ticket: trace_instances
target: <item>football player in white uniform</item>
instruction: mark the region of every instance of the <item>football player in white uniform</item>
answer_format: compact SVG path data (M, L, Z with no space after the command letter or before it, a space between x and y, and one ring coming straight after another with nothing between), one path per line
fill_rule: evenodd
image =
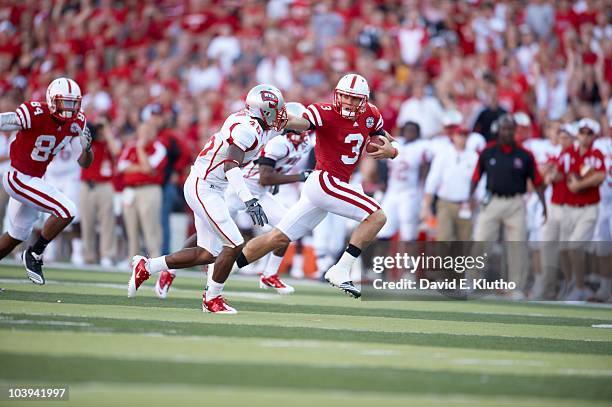
M595 254L598 259L598 265L601 281L598 289L594 296L595 301L605 301L612 302L612 273L610 269L610 264L612 264L612 137L611 133L612 129L612 120L611 118L607 136L603 136L595 140L593 148L600 150L604 156L606 172L606 178L600 187L600 195L601 197L597 221L594 234L595 248Z
M257 198L268 217L269 224L273 226L278 224L288 209L271 193L277 190L279 185L305 181L311 171L307 170L296 174L289 174L293 167L314 147L307 130L299 134L288 130L284 137L276 137L270 140L263 149L259 158L248 165L244 170L246 183L253 196ZM274 288L279 294L289 294L294 292L294 288L281 281L278 275L278 271L288 245L271 252L260 278L260 289ZM235 214L242 209L239 198L235 190L231 187L226 191L226 196L231 213ZM301 117L307 110L301 103L290 102L286 104L287 113L294 117Z
M187 203L194 212L197 237L197 247L186 248L165 256L151 258L135 255L132 261L132 275L128 284L128 297L133 297L141 284L153 273L215 263L214 271L209 278L203 297L202 307L205 312L234 314L238 312L226 303L222 295L224 284L230 273L234 262L242 247L244 240L231 216L225 198L225 191L229 184L235 190L255 225L263 226L269 221L258 199L253 196L246 184L242 168L258 157L261 150L271 137L278 135L285 128L288 119L283 96L276 87L269 85L257 85L249 91L246 98L245 109L229 116L225 121L220 131L213 136L198 156L184 185L184 194Z
M304 171L293 174L289 174L297 162L312 149L313 145L308 132L299 133L287 132L284 136L272 138L261 151L259 158L249 163L243 170L246 185L253 196L257 198L268 218L269 224L275 226L288 209L272 193L271 189L279 185L305 181L311 171ZM272 288L281 294L291 294L295 289L281 280L278 275L278 271L287 247L286 246L271 253L260 279L260 287L265 289ZM234 219L239 211L244 210L244 203L231 185L225 190L225 198L230 215ZM165 270L160 273L155 289L157 296L163 299L167 296L175 275L173 270ZM301 117L307 109L297 102L288 102L286 106L287 113L293 116ZM192 235L185 243L185 247L196 247L196 235Z
M60 151L49 165L43 179L54 185L79 207L80 185L81 167L78 163L78 158L82 149L76 149L71 145L67 145L64 149ZM82 242L80 236L80 215L78 210L71 225L65 231L70 238L72 251L70 261L76 265L84 265L84 260L82 250ZM57 241L55 240L49 243L47 250L47 259L53 261L57 256ZM45 220L51 215L44 213Z
M420 126L414 122L406 122L401 130L398 139L398 154L396 158L388 161L388 176L386 189L381 206L387 217L387 222L378 234L378 238L382 240L389 240L399 229L400 241L414 241L418 234L421 188L421 184L428 162L428 143L420 138Z

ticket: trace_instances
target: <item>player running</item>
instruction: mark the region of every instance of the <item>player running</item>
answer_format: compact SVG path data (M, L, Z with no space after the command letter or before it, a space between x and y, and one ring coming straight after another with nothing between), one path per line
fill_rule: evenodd
M368 102L369 87L364 77L354 74L348 74L341 78L335 89L333 103L316 103L309 106L304 117L291 120L287 127L297 131L316 130L317 136L315 151L317 166L305 183L300 199L273 230L248 242L237 260L238 267L243 267L268 253L302 237L320 223L328 212L334 213L361 222L352 234L349 244L339 261L323 275L329 283L357 299L362 294L349 278L351 267L362 251L376 236L386 221L386 216L376 201L364 194L361 188L347 183L359 162L365 145L373 135L380 135L382 142L373 153L368 153L373 159L395 158L399 150L391 144L388 133L383 130L383 119L376 107Z
M288 174L294 167L312 149L313 144L308 131L299 133L291 131L286 131L286 135L272 138L261 151L259 158L249 163L243 170L246 185L253 196L257 198L268 218L270 225L276 225L288 210L270 191L270 186L275 186L297 182L304 182L307 178L310 171L303 171L299 173ZM278 275L278 270L288 246L284 246L275 250L271 253L260 279L260 287L265 289L272 288L280 294L290 294L294 292L294 288L281 280ZM175 277L175 270L166 270L161 272L155 287L156 295L160 298L165 299ZM239 211L244 209L244 204L231 186L226 190L225 197L231 218L234 218ZM286 106L287 113L294 117L301 117L306 109L301 103L289 102ZM185 243L185 247L192 247L196 245L196 235L192 235Z
M269 221L258 199L253 196L245 182L242 168L258 157L262 148L270 138L279 134L287 123L287 115L283 96L277 88L269 85L257 85L247 93L245 109L229 116L218 133L214 135L198 156L184 185L184 194L187 203L194 213L197 238L197 246L183 249L169 255L153 258L134 256L132 260L132 275L128 284L128 297L134 297L138 288L153 273L215 263L214 271L209 278L203 297L202 307L205 312L234 314L238 312L226 303L222 295L222 290L244 241L236 224L231 218L225 197L225 191L229 184L235 190L255 225L263 226Z
M77 207L69 197L43 178L49 164L58 153L69 144L73 150L80 150L77 161L81 167L87 168L93 160L93 154L91 150L91 136L87 128L85 114L80 110L81 102L81 90L74 80L66 78L58 78L51 82L46 91L46 102L31 101L23 103L13 112L0 113L0 131L19 131L10 148L11 169L5 173L2 180L4 188L10 196L8 207L9 228L0 238L0 259L4 258L21 242L27 240L41 211L51 215L45 223L37 241L23 252L22 257L28 278L34 283L41 285L45 283L43 272L43 253L48 243L70 224L76 215Z

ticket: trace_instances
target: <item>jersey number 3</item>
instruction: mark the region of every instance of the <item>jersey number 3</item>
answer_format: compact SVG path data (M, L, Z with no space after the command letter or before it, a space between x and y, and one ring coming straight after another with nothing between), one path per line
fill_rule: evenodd
M56 142L56 137L52 135L40 135L36 140L31 154L31 158L35 161L39 161L43 162L48 160L51 154L55 155L62 150L65 145L69 142L69 137L65 137L59 145L55 146Z
M364 139L363 135L359 133L353 133L347 135L343 141L347 144L353 144L351 151L352 154L348 155L342 155L341 159L344 164L350 165L354 164L358 161Z

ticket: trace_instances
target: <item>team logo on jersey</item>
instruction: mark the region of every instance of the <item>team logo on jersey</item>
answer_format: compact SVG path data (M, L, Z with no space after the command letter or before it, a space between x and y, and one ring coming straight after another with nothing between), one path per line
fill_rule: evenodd
M523 161L518 157L514 159L514 167L517 169L522 169L523 167Z
M368 128L372 128L374 125L374 118L372 116L368 116L366 120L366 127Z

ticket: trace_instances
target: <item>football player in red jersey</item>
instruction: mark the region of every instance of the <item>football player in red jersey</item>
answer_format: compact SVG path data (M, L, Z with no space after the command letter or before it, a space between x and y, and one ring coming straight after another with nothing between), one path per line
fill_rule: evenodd
M354 74L348 74L341 78L335 89L333 103L315 103L310 105L302 118L291 117L286 127L296 131L315 130L317 135L315 154L317 164L314 172L308 177L298 203L294 205L273 230L248 242L237 260L238 267L242 267L270 252L300 238L319 224L329 212L361 222L351 236L349 244L339 261L326 272L324 277L329 283L355 298L362 294L350 279L350 269L361 252L376 236L386 221L386 216L376 201L366 195L361 189L349 183L350 176L357 166L365 146L371 136L380 134L383 144L375 145L377 150L367 155L375 159L396 158L398 150L391 142L388 134L383 128L383 119L377 108L368 101L369 87L364 77Z
M58 189L42 179L49 164L58 153L70 142L73 149L81 150L78 160L81 167L87 168L93 160L91 149L91 136L86 126L86 118L80 109L81 101L81 91L76 82L67 78L57 78L47 87L46 102L31 101L23 103L13 112L0 113L0 131L19 131L10 148L10 159L11 169L5 173L2 180L4 188L10 196L8 207L9 224L8 231L0 236L0 259L4 258L20 243L28 238L41 211L52 214L45 223L39 239L22 253L22 257L29 279L36 284L44 284L42 254L48 243L70 224L74 217L77 209L74 203Z

